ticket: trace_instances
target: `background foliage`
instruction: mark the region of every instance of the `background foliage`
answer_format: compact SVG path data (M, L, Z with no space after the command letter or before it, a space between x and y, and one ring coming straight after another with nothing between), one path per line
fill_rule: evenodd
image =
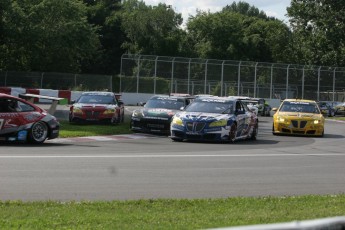
M61 72L74 73L119 74L121 66L121 57L123 53L183 57L282 63L293 63L303 65L345 66L345 46L344 42L345 24L345 4L340 0L333 1L319 0L292 0L288 9L289 25L273 17L268 17L265 13L243 1L235 2L224 7L221 11L214 13L199 11L196 16L191 16L184 25L181 14L177 13L168 5L161 3L156 6L150 6L139 0L62 0L58 1L42 0L1 0L0 5L0 70L11 71Z

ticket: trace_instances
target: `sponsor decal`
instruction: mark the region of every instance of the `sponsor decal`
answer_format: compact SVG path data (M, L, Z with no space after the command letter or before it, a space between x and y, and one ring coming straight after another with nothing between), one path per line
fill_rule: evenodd
M29 133L25 130L20 131L18 133L18 137L16 138L20 141L26 141L27 137L27 133Z
M12 118L17 117L20 115L16 113L0 113L0 118L3 117L8 118Z
M41 118L41 114L36 112L35 113L31 113L24 116L24 120L25 119L28 121L34 121L38 119L40 116Z
M291 104L302 105L300 104L305 105L311 105L311 103L305 102L288 102Z
M161 100L174 101L179 101L175 98L173 98L167 97L168 98L162 97L157 97L156 100Z

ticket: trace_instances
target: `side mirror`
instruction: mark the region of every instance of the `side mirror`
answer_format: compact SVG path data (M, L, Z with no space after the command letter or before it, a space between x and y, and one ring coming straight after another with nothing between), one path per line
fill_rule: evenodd
M145 102L140 102L139 105L141 106L143 106L147 103Z
M120 107L124 105L124 102L122 101L118 101L118 106L120 106Z
M71 104L73 104L77 102L75 100L71 100L70 103Z
M235 113L236 115L245 114L245 111L240 110L236 110Z

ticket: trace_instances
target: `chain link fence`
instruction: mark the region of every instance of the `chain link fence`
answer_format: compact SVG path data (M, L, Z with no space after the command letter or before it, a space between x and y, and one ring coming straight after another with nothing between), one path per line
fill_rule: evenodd
M201 94L209 94L221 96L227 96L234 95L256 97L274 99L299 98L315 100L340 101L345 101L345 68L341 67L313 66L308 66L289 64L223 60L188 58L144 55L132 55L124 54L121 59L121 68L119 76L57 73L0 71L0 86L13 87L87 91L91 90L136 93L158 94L181 93L186 93L194 95Z
M24 72L4 71L0 71L0 86L11 87L34 88L47 89L68 90L91 91L96 90L101 91L105 90L109 91L113 91L113 76L105 75L95 75L79 74L57 73L33 72Z
M124 92L149 93L156 94L178 93L201 94L211 94L221 96L238 95L274 99L297 98L316 100L339 101L344 101L345 97L345 68L341 67L313 66L308 66L289 64L223 60L189 58L124 54L121 60L121 71L120 76L119 91Z

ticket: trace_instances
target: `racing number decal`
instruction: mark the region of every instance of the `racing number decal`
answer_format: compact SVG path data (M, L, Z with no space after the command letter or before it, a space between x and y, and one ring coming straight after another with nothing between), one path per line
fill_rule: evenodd
M4 121L4 119L0 119L0 129L1 131Z

